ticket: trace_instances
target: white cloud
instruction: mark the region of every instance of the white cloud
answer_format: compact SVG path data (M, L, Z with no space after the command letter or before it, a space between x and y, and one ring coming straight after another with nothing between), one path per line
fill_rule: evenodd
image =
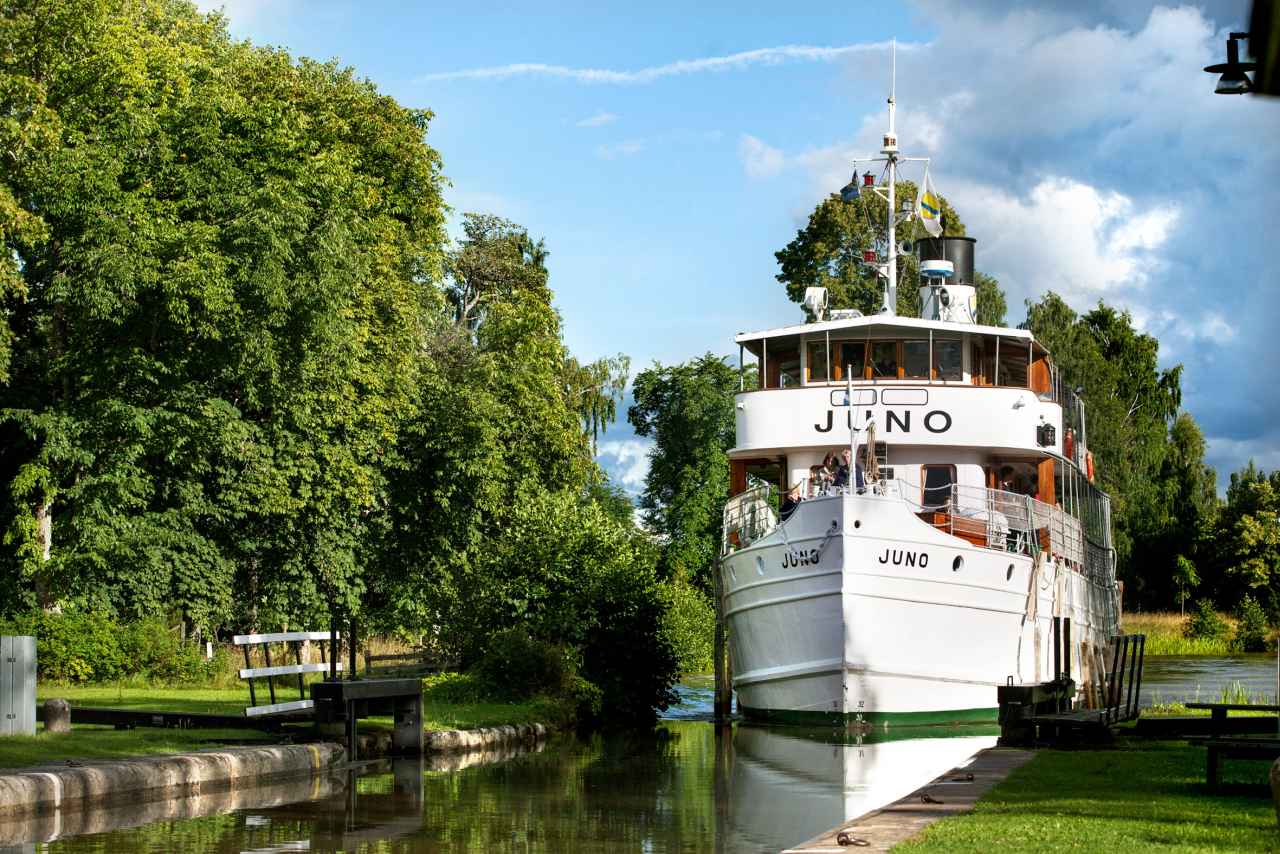
M684 60L633 70L582 68L540 63L522 63L431 73L419 76L417 82L443 81L461 79L504 79L520 76L538 76L565 79L587 84L629 84L648 83L664 78L706 72L740 71L754 66L783 64L789 62L833 62L858 53L887 51L889 42L874 42L831 47L788 45L743 51L721 56ZM899 43L898 52L909 52L921 46L915 43Z
M599 145L596 150L597 156L608 160L635 155L644 150L646 146L646 141L642 139L631 139L615 143Z
M997 275L1016 302L1053 290L1078 307L1102 297L1111 300L1143 290L1164 265L1157 251L1168 241L1179 220L1179 208L1171 202L1150 203L1144 209L1130 196L1064 177L1052 176L1040 180L1025 196L1017 196L990 184L957 182L939 187L963 212L968 232L983 237L981 267Z
M781 172L786 164L786 158L781 150L770 146L761 140L745 133L740 139L739 155L748 176L755 178L771 177Z
M612 112L600 111L594 115L580 120L575 123L577 127L586 128L600 127L612 123L617 120L618 116Z
M649 454L654 446L653 441L637 438L619 440L607 440L599 443L597 458L615 483L619 484L630 494L635 495L643 491L650 464Z
M199 10L206 13L218 10L222 11L233 27L238 29L256 22L268 13L279 14L289 13L294 5L296 0L197 0L196 5Z

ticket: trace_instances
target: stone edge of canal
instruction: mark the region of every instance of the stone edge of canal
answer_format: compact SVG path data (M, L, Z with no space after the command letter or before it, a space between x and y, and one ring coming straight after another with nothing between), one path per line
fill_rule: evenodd
M237 747L206 751L43 766L0 772L0 822L9 822L62 810L86 810L129 802L142 802L181 798L222 790L256 786L283 778L312 776L341 767L347 758L343 746L328 741L308 744ZM543 724L494 726L475 730L432 731L426 734L426 752L430 754L480 750L520 742L541 742L553 729Z
M825 854L850 851L850 846L838 844L837 838L843 833L854 839L863 840L868 844L857 847L872 850L887 851L894 845L915 835L927 826L942 818L970 811L978 799L1014 770L1027 762L1035 755L1034 751L1009 748L994 747L980 751L968 762L947 772L892 804L846 822L799 845L785 850L782 854Z

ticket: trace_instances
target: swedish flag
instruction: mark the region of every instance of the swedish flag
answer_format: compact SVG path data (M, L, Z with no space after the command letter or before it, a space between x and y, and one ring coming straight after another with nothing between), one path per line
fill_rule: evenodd
M934 237L939 237L942 233L942 204L941 199L934 188L927 168L920 188L916 203L916 211L925 229Z

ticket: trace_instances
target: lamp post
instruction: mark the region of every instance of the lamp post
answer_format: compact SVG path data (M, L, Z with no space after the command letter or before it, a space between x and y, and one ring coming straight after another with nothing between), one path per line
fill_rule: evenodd
M1229 33L1227 44L1227 62L1205 66L1204 71L1221 75L1215 89L1216 94L1242 94L1253 91L1253 83L1245 72L1254 70L1256 66L1254 62L1241 62L1239 58L1239 40L1250 38L1250 33Z

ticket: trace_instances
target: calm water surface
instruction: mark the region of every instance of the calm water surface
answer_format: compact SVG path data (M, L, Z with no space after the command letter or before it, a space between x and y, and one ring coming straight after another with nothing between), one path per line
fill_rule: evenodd
M154 804L124 806L83 815L54 816L26 825L0 823L0 853L79 852L445 852L734 852L778 851L898 798L995 743L996 728L910 728L893 733L913 738L855 737L842 732L738 725L720 737L708 721L712 689L709 678L694 678L680 686L681 702L654 731L641 734L554 738L538 750L495 752L455 757L436 767L422 761L383 763L319 778ZM1218 698L1222 687L1238 681L1259 695L1275 693L1275 660L1263 655L1216 659L1150 658L1145 665L1143 702Z

